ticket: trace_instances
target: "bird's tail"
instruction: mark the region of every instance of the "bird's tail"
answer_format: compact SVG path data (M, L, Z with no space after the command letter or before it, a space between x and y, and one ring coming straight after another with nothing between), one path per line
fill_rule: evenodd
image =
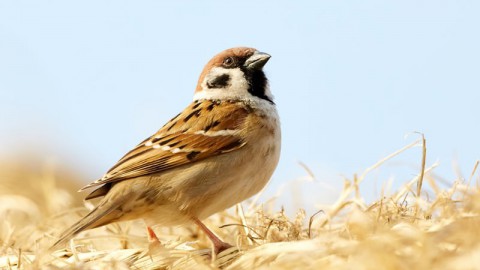
M58 240L54 243L50 249L54 249L57 248L64 243L77 234L84 230L91 229L104 225L112 221L112 219L116 217L115 215L110 215L119 205L117 201L106 201L102 202L91 211L84 217L73 225L68 229L61 234Z

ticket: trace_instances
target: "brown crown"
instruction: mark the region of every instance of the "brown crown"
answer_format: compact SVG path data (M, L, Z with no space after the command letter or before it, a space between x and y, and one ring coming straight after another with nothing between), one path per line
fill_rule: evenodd
M208 72L214 67L220 67L222 64L225 58L230 57L244 58L248 58L249 56L253 55L256 50L257 49L245 47L237 47L235 48L231 48L223 51L213 57L205 66L199 78L195 92L200 91L201 91L201 84L203 81Z

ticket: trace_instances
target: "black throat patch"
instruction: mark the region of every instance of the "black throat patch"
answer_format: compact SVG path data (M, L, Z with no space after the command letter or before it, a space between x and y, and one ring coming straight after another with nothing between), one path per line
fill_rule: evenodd
M249 87L248 92L253 95L268 101L273 104L274 104L273 100L272 100L265 94L268 86L268 80L266 77L265 73L261 70L256 70L252 71L244 68L242 68L242 70L249 85Z

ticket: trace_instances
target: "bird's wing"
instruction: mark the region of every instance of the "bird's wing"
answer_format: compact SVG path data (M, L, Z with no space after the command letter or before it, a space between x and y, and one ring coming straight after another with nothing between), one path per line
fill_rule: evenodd
M102 178L86 186L82 190L92 187L142 176L154 174L211 157L236 150L247 144L242 135L243 127L246 123L250 108L241 103L202 100L194 102L181 113L173 118L156 133L139 144L118 161Z

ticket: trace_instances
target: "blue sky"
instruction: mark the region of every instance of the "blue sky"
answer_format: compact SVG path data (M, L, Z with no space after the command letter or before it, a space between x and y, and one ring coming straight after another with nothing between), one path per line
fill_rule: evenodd
M308 201L332 201L343 184L342 176L351 177L397 149L417 139L418 135L404 136L418 130L426 135L428 147L427 165L440 161L437 174L450 181L456 178L451 162L457 163L467 177L480 155L480 49L480 5L478 1L172 1L166 3L157 1L0 1L0 155L6 156L25 151L38 151L47 159L56 159L58 166L72 166L85 173L85 183L98 178L129 149L154 132L189 103L203 65L216 53L227 48L241 45L252 46L273 56L265 68L281 115L283 134L282 158L267 194L273 194L278 188L306 175L298 161L305 163L316 174L317 182L305 184L302 191ZM363 185L365 196L375 197L383 183L393 176L398 186L417 174L422 154L419 147L400 156L373 174Z

